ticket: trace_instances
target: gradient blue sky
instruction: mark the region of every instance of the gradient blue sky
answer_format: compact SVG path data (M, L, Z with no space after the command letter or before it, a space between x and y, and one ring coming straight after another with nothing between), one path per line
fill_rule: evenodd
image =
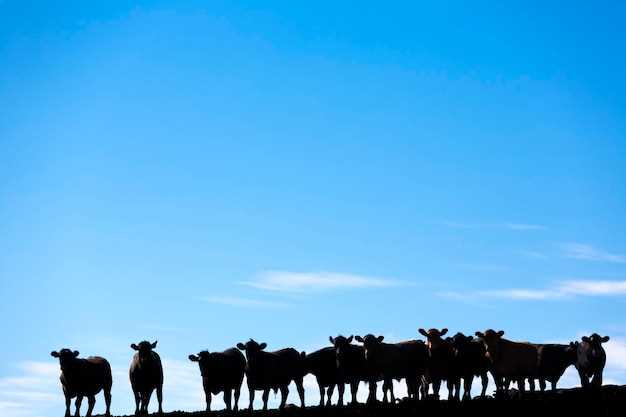
M253 336L275 348L288 345L308 350L325 345L329 334L381 333L393 340L417 337L417 327L443 327L468 332L490 327L504 329L512 339L570 341L592 331L610 335L608 381L626 383L626 43L625 2L469 2L318 2L296 5L289 1L246 2L86 1L49 2L0 0L0 285L3 340L0 351L0 415L42 417L62 411L57 365L48 353L65 346L110 358L115 370L114 413L132 412L126 372L132 342L157 339L166 363L165 408L202 409L199 372L185 357L203 348L222 349Z

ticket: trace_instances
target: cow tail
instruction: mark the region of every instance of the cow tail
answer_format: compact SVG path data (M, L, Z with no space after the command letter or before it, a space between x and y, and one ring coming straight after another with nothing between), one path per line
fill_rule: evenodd
M307 374L306 363L306 353L307 352L303 351L301 352L300 353L300 360L301 376L303 377Z

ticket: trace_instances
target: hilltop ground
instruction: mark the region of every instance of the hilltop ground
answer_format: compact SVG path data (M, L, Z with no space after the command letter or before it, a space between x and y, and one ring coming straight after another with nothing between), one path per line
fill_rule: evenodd
M294 406L288 406L284 411L272 410L267 412L255 411L252 415L256 417L375 417L383 416L398 417L420 416L424 415L440 417L453 416L500 416L505 417L514 416L535 417L548 416L552 417L571 416L591 416L595 417L608 416L612 417L621 416L626 417L626 386L607 385L594 392L585 392L578 388L558 390L554 392L526 394L522 397L516 391L512 391L509 398L498 399L490 398L473 400L460 403L454 402L428 400L415 404L403 401L393 406L380 404L372 407L361 405L341 408L335 407L326 408L310 407L303 410ZM229 414L224 411L209 413L176 411L169 413L165 413L163 417L199 417L204 416L225 417ZM249 414L243 410L238 413L229 415L245 416Z

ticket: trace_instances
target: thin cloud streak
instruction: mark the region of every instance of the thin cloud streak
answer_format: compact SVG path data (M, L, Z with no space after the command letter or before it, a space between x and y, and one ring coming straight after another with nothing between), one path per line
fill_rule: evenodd
M202 300L209 303L235 307L250 308L284 308L289 307L289 304L280 302L252 299L240 297L226 296L210 296L208 297L203 297Z
M523 232L526 231L535 231L548 229L544 225L525 223L510 222L502 223L468 223L452 221L444 221L440 223L450 228L463 229L504 229Z
M437 294L441 297L455 299L466 299L489 298L519 300L551 300L571 298L578 296L617 296L626 294L626 281L592 280L571 280L569 281L564 281L550 288L542 289L513 288L497 290L486 290L459 292L455 291L441 292Z
M407 284L399 281L385 278L372 277L342 273L326 272L301 272L279 271L265 271L258 276L255 280L242 282L242 284L256 288L270 291L281 292L291 292L298 293L312 291L320 291L350 289L373 288L382 288L402 286Z
M587 244L578 243L572 242L574 243L567 243L562 245L562 249L565 257L572 259L601 262L618 263L626 263L626 255L616 254L611 253Z

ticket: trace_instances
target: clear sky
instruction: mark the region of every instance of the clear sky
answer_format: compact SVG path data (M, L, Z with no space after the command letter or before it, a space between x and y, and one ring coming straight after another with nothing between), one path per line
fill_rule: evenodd
M3 339L0 349L0 415L12 417L46 417L63 411L57 364L48 352L66 347L109 358L114 368L113 413L133 411L127 374L132 342L158 339L158 351L165 360L165 410L203 408L199 371L186 357L203 349L225 349L252 336L274 348L291 346L307 351L326 345L328 335L377 333L392 341L418 337L417 327L443 327L468 333L489 328L504 329L511 340L570 341L593 331L611 336L606 380L626 384L626 3L617 1L525 2L326 2L138 1L64 2L5 0L0 2L0 309ZM95 410L104 410L101 395Z

